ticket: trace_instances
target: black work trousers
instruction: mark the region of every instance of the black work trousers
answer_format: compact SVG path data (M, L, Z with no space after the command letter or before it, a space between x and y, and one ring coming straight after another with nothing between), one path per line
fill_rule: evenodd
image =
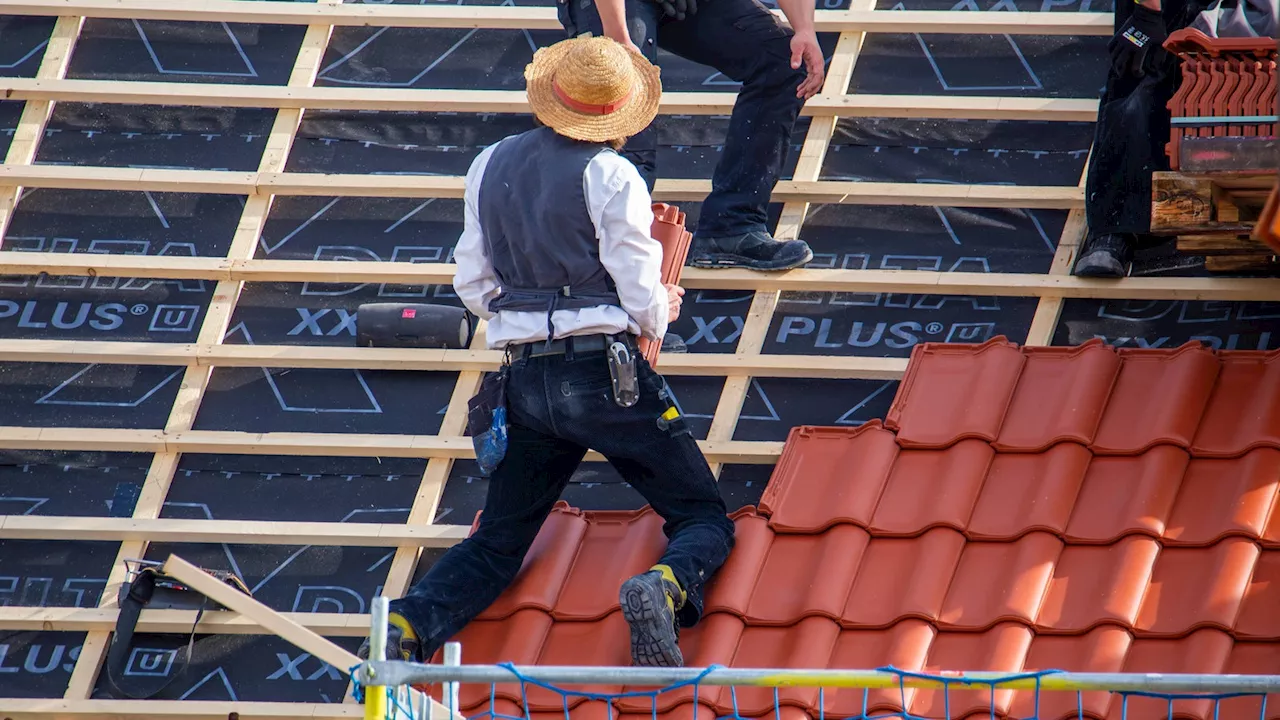
M703 608L703 587L726 560L735 542L735 529L706 460L682 416L668 421L659 419L675 402L665 379L637 354L636 367L641 393L637 404L625 409L613 401L608 363L602 350L590 352L521 357L512 360L507 388L508 452L490 477L486 499L476 531L446 552L404 598L391 601L390 610L406 618L420 638L422 655L426 660L452 636L492 604L513 581L531 545L589 447L600 452L663 519L668 545L659 562L669 566L688 597L676 617L684 628L697 624Z
M1109 69L1100 102L1093 149L1086 179L1085 198L1086 218L1091 235L1120 234L1144 235L1149 233L1151 221L1152 173L1170 168L1165 148L1170 136L1170 113L1167 104L1182 82L1177 57L1162 48L1154 48L1149 52L1142 77L1116 75L1114 68ZM1198 0L1162 0L1162 13L1167 31L1171 33L1190 24L1203 7ZM1117 32L1129 19L1135 8L1134 0L1115 0L1114 28Z
M663 15L660 6L647 0L625 0L629 37L655 65L658 48L719 71L727 78L742 85L733 108L721 157L712 175L712 190L701 206L694 236L702 238L728 237L755 231L767 233L768 203L786 160L794 125L804 102L795 93L807 72L790 67L792 29L782 24L759 0L700 0L696 13L680 21ZM563 0L558 3L559 18L569 38L583 34L603 35L603 26L594 0ZM629 140L622 153L637 166L652 192L656 175L657 133L653 125Z

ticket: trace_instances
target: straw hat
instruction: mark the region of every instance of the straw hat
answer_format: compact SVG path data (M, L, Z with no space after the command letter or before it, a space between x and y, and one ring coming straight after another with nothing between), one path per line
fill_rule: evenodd
M576 37L539 49L525 70L528 101L538 120L558 133L574 139L590 142L601 142L635 135L649 125L657 114L661 92L660 71L644 57L608 37Z

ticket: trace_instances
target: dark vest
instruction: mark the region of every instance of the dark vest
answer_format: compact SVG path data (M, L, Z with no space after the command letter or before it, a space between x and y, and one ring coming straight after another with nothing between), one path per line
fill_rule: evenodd
M590 161L601 152L614 152L605 145L572 140L542 127L504 139L495 147L486 166L479 189L478 212L487 251L500 284L500 294L489 302L489 311L547 311L549 341L554 335L550 314L556 310L578 309L601 305L621 306L612 280L599 258L599 241L585 201L583 173Z

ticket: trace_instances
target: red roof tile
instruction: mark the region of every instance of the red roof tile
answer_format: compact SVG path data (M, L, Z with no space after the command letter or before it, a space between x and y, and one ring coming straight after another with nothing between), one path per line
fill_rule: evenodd
M1114 350L1095 340L1073 348L1020 348L999 337L981 345L917 345L887 420L852 428L794 428L759 505L735 512L738 545L706 591L706 617L680 640L690 666L896 668L911 671L1280 672L1280 404L1280 352L1214 352L1195 344L1167 350ZM660 518L649 508L634 512L582 512L560 503L544 527L511 589L460 634L467 663L623 665L630 661L615 590L622 579L655 563L665 544ZM929 719L990 713L990 690L940 690L780 688L776 717L772 689L703 687L696 696L691 688L650 697L615 699L613 717L628 720L726 716L796 720L904 711ZM1084 693L1084 715L1109 720L1165 717L1167 700L1130 697L1126 709L1109 693ZM530 720L566 718L564 698L547 690L529 687ZM995 710L1025 718L1036 713L1034 692L1002 690L994 694ZM1046 720L1076 718L1076 694L1044 691L1038 714ZM606 720L605 702L572 699L570 720ZM1178 700L1174 717L1212 720L1212 702ZM1258 717L1259 699L1232 698L1221 705L1233 717ZM488 688L463 686L464 710L488 704ZM498 686L499 703L521 701L519 687ZM1266 718L1280 718L1280 698L1269 698ZM601 693L642 690L604 686ZM523 716L518 707L493 709Z

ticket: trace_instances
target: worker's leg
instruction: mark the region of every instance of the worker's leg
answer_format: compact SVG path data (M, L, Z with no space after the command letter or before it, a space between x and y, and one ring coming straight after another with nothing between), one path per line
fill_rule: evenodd
M788 156L794 125L804 101L795 94L806 70L790 68L792 30L781 23L759 0L707 0L699 3L697 13L683 21L662 24L658 34L659 46L681 57L715 68L728 78L742 84L729 123L722 154L712 177L712 190L700 207L697 225L689 255L689 264L702 267L743 267L761 270L780 270L802 266L813 258L811 249L801 240L779 242L770 236L767 225L769 200Z
M679 665L682 661L677 644L678 626L691 627L701 618L704 585L723 564L734 544L734 527L710 469L684 418L677 413L664 380L639 357L636 368L642 394L633 407L620 408L612 398L608 368L601 354L578 360L572 384L566 386L567 401L558 407L555 419L557 431L604 454L663 518L668 547L655 570L627 581L621 589L622 610L632 629L633 661L645 665Z
M547 425L546 393L537 359L513 363L507 391L509 418L507 454L490 478L485 502L476 531L444 554L404 598L390 602L395 639L421 661L427 661L440 646L495 601L515 577L533 540L587 449L555 436ZM393 652L398 643L389 641L388 646Z
M1127 274L1139 239L1149 234L1151 221L1152 173L1169 168L1165 147L1170 135L1170 113L1166 105L1181 83L1181 73L1175 56L1159 47L1150 51L1142 76L1119 75L1114 68L1109 69L1100 103L1092 154L1087 172L1085 191L1085 206L1088 236L1078 255L1074 270L1075 275L1097 277L1120 277ZM1162 14L1169 33L1190 23L1198 9L1181 0L1166 0L1162 4ZM1126 23L1133 12L1133 2L1115 2L1114 24L1117 31Z
M634 44L639 47L650 62L657 64L657 34L661 11L657 4L644 0L626 0L625 4L628 21L628 32ZM568 37L574 37L588 33L594 36L604 36L602 23L594 0L564 0L557 5L559 19ZM652 194L656 178L657 128L652 124L628 140L621 153L636 166Z

